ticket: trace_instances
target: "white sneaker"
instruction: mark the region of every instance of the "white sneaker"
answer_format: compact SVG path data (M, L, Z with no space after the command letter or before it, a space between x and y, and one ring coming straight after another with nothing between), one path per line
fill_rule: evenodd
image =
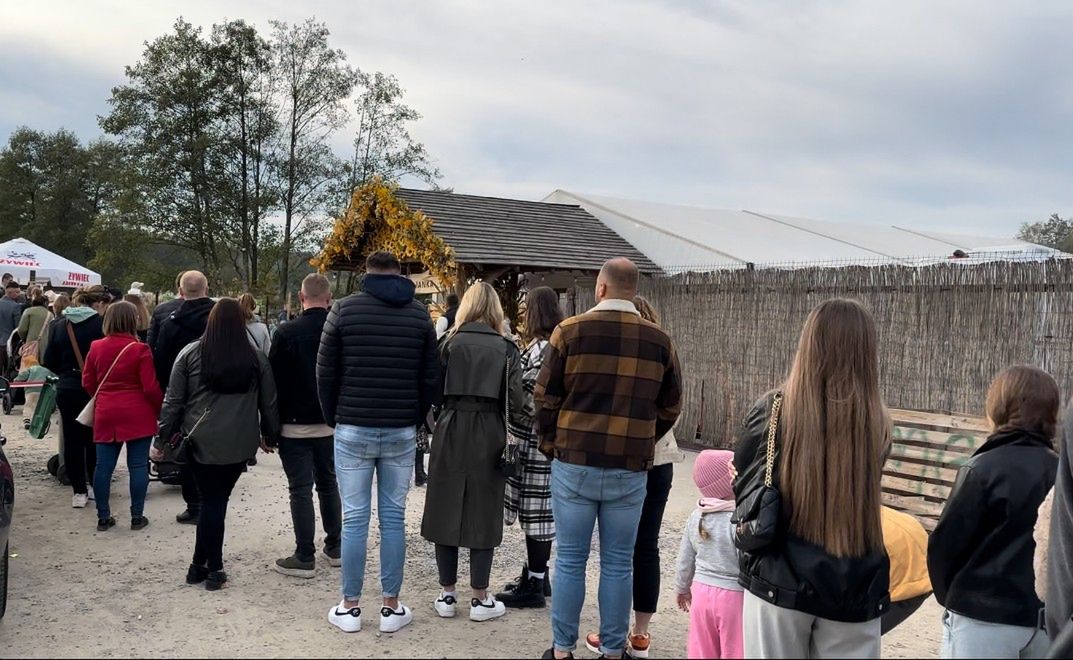
M89 499L87 494L74 494L72 498L72 507L79 509L85 508Z
M471 621L480 622L492 620L506 615L506 606L489 594L484 602L474 597L471 601L470 617Z
M94 490L92 486L91 486L87 488L87 496L89 501L95 501L95 495Z
M328 621L335 626L344 632L351 633L360 632L362 627L361 614L361 607L345 608L345 601L341 601L340 604L331 608L328 614Z
M453 593L449 594L442 590L440 596L435 602L434 606L437 613L441 618L454 618L456 615L457 594Z
M381 633L393 633L412 623L413 617L412 612L410 608L400 603L397 611L385 606L381 611L381 617L379 626Z

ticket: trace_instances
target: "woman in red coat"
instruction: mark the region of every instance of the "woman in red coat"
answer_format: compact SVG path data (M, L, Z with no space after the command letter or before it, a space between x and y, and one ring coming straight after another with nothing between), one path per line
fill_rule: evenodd
M116 524L109 507L111 479L123 445L127 446L127 464L130 477L131 530L140 530L149 524L143 513L148 483L148 467L150 443L156 431L157 420L163 400L163 394L156 378L151 352L148 346L137 339L138 313L134 305L125 301L111 304L106 311L103 324L104 338L93 342L86 358L82 379L83 388L92 396L96 394L93 435L96 444L97 464L93 478L98 514L98 531L105 531Z

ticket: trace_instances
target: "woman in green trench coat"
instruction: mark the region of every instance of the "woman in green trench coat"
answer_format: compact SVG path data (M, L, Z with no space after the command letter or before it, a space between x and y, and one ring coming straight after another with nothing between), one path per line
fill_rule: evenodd
M485 621L503 616L506 608L487 592L494 549L502 543L505 478L498 466L506 441L505 415L508 404L515 423L523 423L524 396L519 365L521 357L517 346L500 335L504 314L496 293L488 283L477 283L464 295L452 332L445 339L440 353L443 370L443 404L431 448L428 489L422 525L422 536L436 545L436 557L442 591L434 606L441 618L455 617L458 598L456 589L459 548L470 548L471 594L470 620Z

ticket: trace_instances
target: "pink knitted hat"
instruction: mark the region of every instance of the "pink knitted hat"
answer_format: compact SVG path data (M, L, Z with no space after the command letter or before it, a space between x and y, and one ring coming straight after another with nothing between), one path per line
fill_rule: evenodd
M732 451L724 450L705 450L700 453L695 462L693 472L693 478L703 497L727 501L733 501L734 497L730 467L734 455Z

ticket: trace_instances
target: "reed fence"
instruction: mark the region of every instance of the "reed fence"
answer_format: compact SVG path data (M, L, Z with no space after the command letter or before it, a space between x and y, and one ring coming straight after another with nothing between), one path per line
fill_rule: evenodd
M641 289L662 315L662 323L675 341L684 374L683 412L676 430L680 440L710 447L731 447L742 415L759 396L779 384L788 371L804 319L812 307L828 297L852 297L865 303L874 314L879 334L882 391L889 407L906 409L981 414L987 387L997 372L1014 363L1031 363L1052 372L1065 393L1073 392L1073 259L1033 262L944 263L924 266L884 265L833 267L772 267L680 274L646 280ZM587 309L592 303L591 289L579 287L574 293L577 310Z

